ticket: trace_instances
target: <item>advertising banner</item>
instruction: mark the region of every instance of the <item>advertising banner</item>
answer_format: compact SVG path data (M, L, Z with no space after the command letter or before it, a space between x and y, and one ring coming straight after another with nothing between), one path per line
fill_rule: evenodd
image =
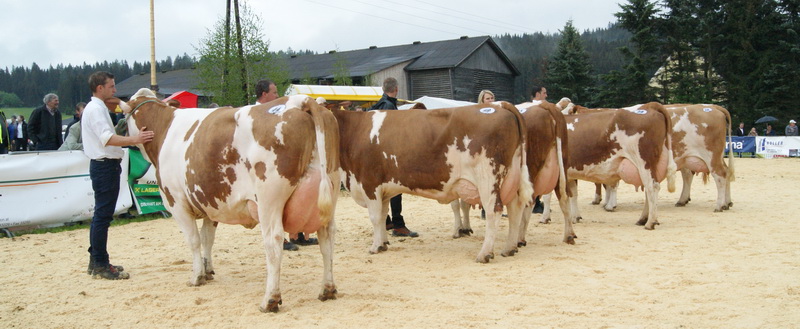
M787 137L786 136L780 137L760 137L756 137L756 153L765 157L765 158L780 157L797 157L800 149L800 137L793 136Z
M750 136L742 136L744 137L733 136L730 143L726 143L725 154L728 152L728 148L732 146L732 151L740 153L756 153L756 137Z
M129 149L130 167L128 178L131 184L131 191L134 196L135 205L139 214L147 214L166 210L163 204L157 183L154 167L142 157L141 152L137 149Z
M89 160L82 151L41 151L0 155L0 228L24 226L52 225L91 219L94 211L94 195L89 174ZM121 163L122 171L120 189L115 214L121 214L133 205L129 190L127 177L128 169L128 156L127 151Z

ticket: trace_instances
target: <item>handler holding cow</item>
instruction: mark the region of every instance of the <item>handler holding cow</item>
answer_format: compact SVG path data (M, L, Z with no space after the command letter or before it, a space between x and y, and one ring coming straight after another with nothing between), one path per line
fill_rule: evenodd
M135 136L122 136L116 135L105 102L111 100L116 92L114 76L110 73L101 71L93 74L89 77L89 86L93 93L93 97L84 110L81 126L83 138L84 152L90 159L90 176L94 193L95 205L90 231L90 259L87 272L96 279L100 278L109 280L128 279L129 275L122 266L114 266L110 264L107 248L108 231L119 193L121 168L120 162L124 154L121 146L149 143L155 134L151 131L145 131L143 126L141 133Z

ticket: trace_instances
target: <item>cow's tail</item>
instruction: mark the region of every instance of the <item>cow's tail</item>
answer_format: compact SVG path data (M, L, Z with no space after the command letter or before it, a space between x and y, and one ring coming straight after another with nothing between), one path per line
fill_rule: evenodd
M664 106L659 103L654 103L659 105L655 107L664 117L665 128L666 135L665 144L664 144L667 150L668 159L667 170L666 176L668 184L668 190L670 193L675 192L676 188L676 178L677 166L674 160L674 157L672 149L672 125L671 118L669 113Z
M520 139L521 168L520 183L518 191L518 196L526 199L525 205L532 205L533 201L533 192L534 194L533 185L529 173L527 163L527 147L525 144L527 140L527 128L524 120L518 109L510 103L506 102L500 102L503 108L504 108L510 112L515 116Z
M334 193L338 193L337 189L339 184L338 171L339 163L338 148L339 142L338 125L336 120L331 112L319 106L310 106L310 113L314 121L316 138L315 145L320 164L320 173L321 177L320 181L318 197L318 206L320 213L320 220L323 226L327 226L332 219L335 207L335 202ZM314 101L309 98L310 103Z
M726 175L729 182L735 181L735 174L733 161L734 158L732 150L732 121L731 116L728 110L720 106L715 107L725 114L727 122L727 126L728 158L728 166Z

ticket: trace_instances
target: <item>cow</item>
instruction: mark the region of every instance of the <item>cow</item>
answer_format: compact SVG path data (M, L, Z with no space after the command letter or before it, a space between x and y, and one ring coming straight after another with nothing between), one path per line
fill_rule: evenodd
M308 96L302 95L280 98L266 104L237 108L225 107L217 109L177 109L160 102L149 89L140 89L123 108L129 113L128 126L130 134L135 136L142 130L155 131L155 139L150 143L139 146L145 159L154 165L162 199L183 232L191 251L193 263L189 286L197 286L213 279L214 269L211 254L217 223L242 225L247 228L260 227L266 252L266 291L260 306L261 312L277 312L282 301L279 285L283 233L317 232L323 260L323 288L318 298L323 301L336 298L337 292L332 273L332 257L335 228L333 217L340 183L338 160L338 130L336 121L330 112L319 106ZM195 221L201 217L204 222L199 232Z
M729 112L724 107L710 104L669 104L664 106L671 115L672 127L671 131L673 147L673 154L677 167L681 171L683 182L682 192L675 206L683 207L691 200L690 195L692 181L695 174L702 173L704 183L707 183L709 174L713 177L717 188L717 199L714 212L721 212L733 206L730 191L730 184L735 178L732 150L729 148L727 165L724 159L724 153L726 141L730 142L731 138L732 121ZM616 186L606 186L606 210L616 208ZM595 204L599 203L602 198L600 194L600 185L596 186Z
M643 225L646 230L653 230L657 224L657 204L660 182L667 178L669 192L673 192L675 188L674 176L676 171L676 166L671 148L671 136L669 132L672 126L669 113L660 103L653 102L639 106L622 109L590 109L572 104L568 99L562 99L559 104L566 114L569 145L569 163L567 173L570 180L570 188L577 194L577 179L603 184L614 185L621 180L638 188L642 187L646 195L646 201L642 214L636 224ZM572 215L577 220L581 219L575 197L570 198ZM549 198L544 198L545 208L542 218L549 218Z
M523 202L517 195L530 196L532 191L525 159L525 146L526 132L522 116L511 103L500 103L431 110L381 110L358 112L339 109L332 111L339 123L341 171L344 183L356 203L368 209L369 217L373 225L373 242L368 251L373 254L388 250L388 241L384 223L390 198L401 193L409 193L447 203L460 198L472 204L481 204L487 211L486 233L482 247L475 260L484 264L494 257L494 244L497 227L504 205L508 205L509 219L509 238L503 251L502 256L512 256L518 251L516 241Z
M572 192L566 192L566 176L564 166L568 161L566 153L561 151L567 147L567 137L566 126L563 115L555 105L549 102L533 101L515 105L525 120L528 136L526 143L526 163L534 192L531 198L548 194L555 191L560 201L561 208L565 216L565 226L563 242L570 244L574 244L577 237L572 226L573 219L569 218L570 213L567 195ZM470 235L472 231L469 220L470 205L461 199L451 203L455 220L453 238ZM517 244L523 246L528 245L525 236L531 213L530 207L526 207L522 213L520 235Z

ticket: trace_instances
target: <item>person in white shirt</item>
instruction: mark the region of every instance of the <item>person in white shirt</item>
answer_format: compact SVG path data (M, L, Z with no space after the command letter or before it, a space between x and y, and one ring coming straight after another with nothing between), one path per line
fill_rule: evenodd
M95 205L90 230L90 246L88 250L90 254L89 266L87 272L97 279L107 279L111 280L128 279L129 275L123 267L111 265L107 251L108 229L112 220L120 188L121 160L124 155L123 146L127 146L148 143L153 139L154 133L143 127L140 134L136 136L122 136L116 135L105 101L112 99L116 91L114 76L108 72L100 71L92 74L89 78L89 86L93 94L91 101L87 105L82 114L81 127L84 151L85 155L90 158L90 176L94 193Z

